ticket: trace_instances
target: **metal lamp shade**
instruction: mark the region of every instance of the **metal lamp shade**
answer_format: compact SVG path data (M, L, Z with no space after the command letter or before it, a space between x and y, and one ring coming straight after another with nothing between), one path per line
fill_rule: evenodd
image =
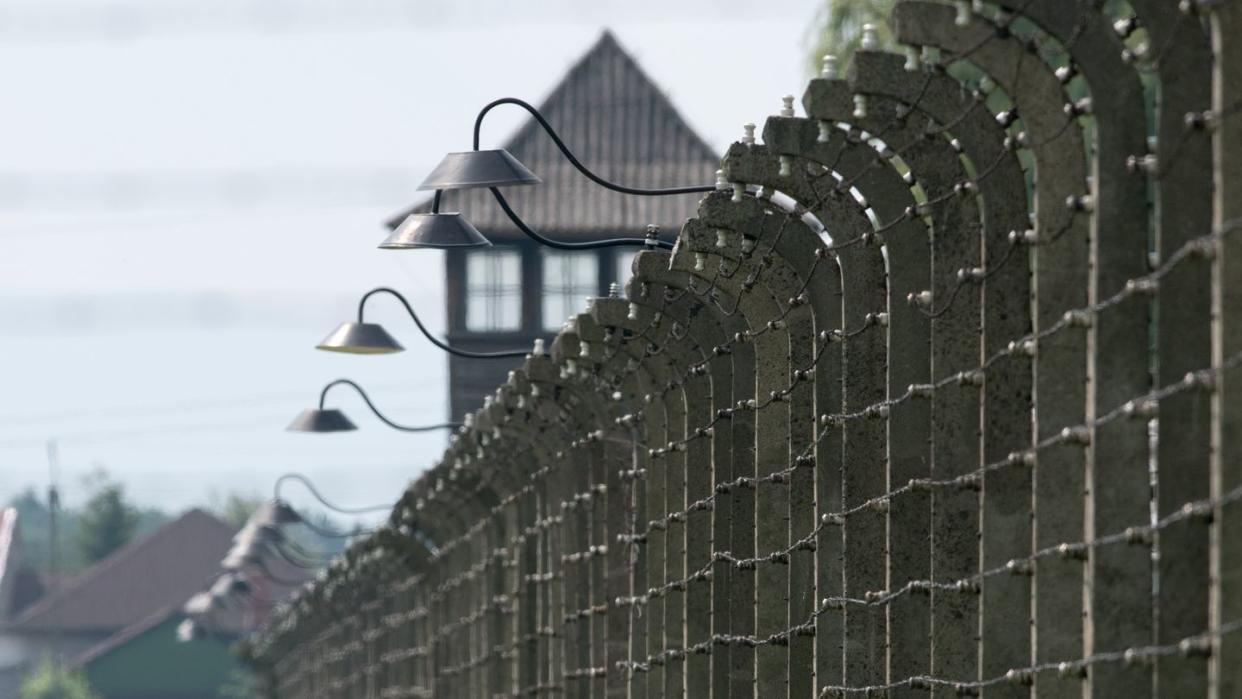
M403 351L403 347L379 324L352 322L344 322L325 338L316 348L321 350L355 354L385 354Z
M382 249L455 248L486 247L492 245L479 231L458 213L432 213L426 214L416 213L408 216L378 247Z
M308 409L301 412L287 428L290 431L324 433L333 432L352 431L358 428L338 409Z
M286 537L278 525L270 524L260 524L252 520L237 533L233 539L235 548L255 547L278 544L284 541Z
M302 517L290 506L281 500L270 500L262 504L250 518L242 530L243 532L249 529L269 528L280 525L301 523Z
M498 149L448 153L420 185L419 190L445 190L538 184L541 180L506 150Z
M273 535L271 531L262 526L255 526L247 525L234 536L232 549L243 550L256 549L279 541L278 535Z

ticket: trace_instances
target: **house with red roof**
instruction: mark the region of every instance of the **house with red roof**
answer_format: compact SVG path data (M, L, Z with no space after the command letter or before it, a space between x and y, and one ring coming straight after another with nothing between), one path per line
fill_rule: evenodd
M194 509L118 550L31 604L12 612L19 580L20 554L16 547L16 510L6 510L0 517L0 699L16 697L22 676L50 656L83 673L104 699L207 699L222 696L221 689L241 667L228 648L243 630L258 623L261 610L237 609L221 617L221 622L202 638L178 643L175 627L185 618L181 608L188 598L204 589L220 572L220 562L232 543L235 528L205 511Z

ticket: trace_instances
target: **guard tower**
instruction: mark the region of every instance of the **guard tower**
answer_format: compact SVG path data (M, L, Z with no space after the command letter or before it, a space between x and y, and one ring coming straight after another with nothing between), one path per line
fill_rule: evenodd
M570 315L582 311L587 297L607 294L611 282L625 285L636 248L566 251L549 249L528 238L512 224L486 189L444 191L441 211L459 211L495 245L487 249L446 250L447 340L454 346L478 352L530 347L536 338L550 339ZM651 188L712 183L721 158L688 125L658 87L619 44L611 32L605 31L538 108L586 166L607 179L632 186ZM532 117L502 146L540 177L542 184L504 190L515 211L536 230L557 240L584 241L616 237L642 237L649 224L659 225L662 238L672 239L697 208L698 195L647 197L621 195L597 186L572 167ZM483 396L495 388L521 360L469 359L450 356L450 416L455 420L481 406ZM429 201L405 213L431 211Z

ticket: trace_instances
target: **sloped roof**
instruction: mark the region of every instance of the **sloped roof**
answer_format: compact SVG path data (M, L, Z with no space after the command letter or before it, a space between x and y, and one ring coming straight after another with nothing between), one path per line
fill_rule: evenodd
M605 31L594 45L573 67L538 108L572 151L590 169L606 179L629 186L649 188L713 184L721 157L690 128L661 90L621 46L611 32ZM504 147L542 179L542 184L507 188L503 191L518 215L539 232L585 237L622 234L641 237L648 223L659 224L666 238L676 234L683 222L695 212L700 194L657 197L625 195L598 186L576 171L534 119L529 117ZM441 211L458 211L489 237L521 236L486 188L444 192ZM390 225L397 225L408 213L430 211L429 200L394 218Z
M11 594L9 613L10 618L19 615L25 609L36 602L47 592L48 582L35 570L23 564L15 572Z
M179 608L171 607L165 607L124 628L107 638L84 651L75 658L69 661L68 666L72 668L77 668L90 663L122 646L141 635L162 624L175 615L181 616ZM176 642L175 638L170 637L169 642Z
M54 593L45 597L24 611L11 625L18 630L116 631L144 620L163 608L178 608L192 595L205 587L212 575L219 572L219 563L230 545L234 530L230 525L201 510L193 509L146 536L123 547L78 575Z

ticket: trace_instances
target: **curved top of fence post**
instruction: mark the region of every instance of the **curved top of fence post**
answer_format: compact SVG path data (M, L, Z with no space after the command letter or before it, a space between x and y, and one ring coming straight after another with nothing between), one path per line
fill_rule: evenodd
M1019 0L999 0L999 4L1015 15L1027 19L1058 40L1073 59L1073 69L1082 75L1091 94L1091 111L1098 116L1095 129L1098 163L1095 173L1096 200L1093 207L1102 247L1110 257L1120 260L1130 253L1121 245L1113 252L1113 238L1124 237L1120 232L1144 228L1146 220L1146 181L1131 175L1125 168L1127 157L1146 152L1147 119L1142 87L1137 72L1122 59L1126 48L1111 27L1108 18L1091 5L1065 0L1026 2ZM1112 294L1133 274L1127 269L1111 268L1103 271L1101 293ZM895 14L894 20L899 32L905 32L900 23L907 18Z
M589 365L601 378L612 392L605 397L615 403L618 412L625 413L601 428L606 432L617 432L622 418L634 415L643 409L643 396L657 390L646 370L641 367L629 368L630 355L620 349L619 345L626 343L626 339L616 337L614 329L600 325L590 309L576 316L576 327L579 338L579 361ZM584 355L582 349L584 345L588 348Z
M995 24L982 17L976 17L966 26L957 26L952 8L920 0L910 0L894 8L894 26L900 41L916 46L935 46L953 55L971 52L971 61L978 66L1008 94L1016 111L1000 115L997 119L1021 121L1027 135L1018 142L1033 153L1037 170L1046 171L1035 190L1040 227L1047 234L1077 225L1085 232L1086 220L1077 216L1063 203L1069 198L1087 194L1088 166L1080 129L1073 123L1076 118L1064 110L1069 100L1061 80L1032 48L1010 35L999 36Z
M648 294L640 292L632 296L630 300L615 298L599 298L588 312L598 326L618 328L631 335L618 338L618 348L629 355L637 362L646 366L655 383L656 392L662 390L675 382L682 366L661 352L650 352L650 347L656 342L661 331L668 333L671 324L661 316L658 306L648 304ZM631 280L637 287L643 284L641 278ZM638 346L645 342L649 346Z
M709 359L715 346L726 343L733 334L745 327L723 314L715 307L689 291L690 274L671 268L673 257L670 253L662 251L644 251L635 256L633 265L635 275L655 286L653 295L662 296L664 306L669 314L691 334L702 355L701 362Z
M852 89L859 93L878 95L898 100L909 108L928 114L950 135L956 137L964 152L974 163L977 174L957 184L958 188L968 188L989 203L982 211L982 220L989 244L1006 245L1009 230L1023 230L1029 225L1025 180L1019 163L1004 129L996 120L981 99L963 92L959 83L948 76L935 71L914 73L904 69L904 59L896 54L872 51L859 51L852 59L848 75Z

